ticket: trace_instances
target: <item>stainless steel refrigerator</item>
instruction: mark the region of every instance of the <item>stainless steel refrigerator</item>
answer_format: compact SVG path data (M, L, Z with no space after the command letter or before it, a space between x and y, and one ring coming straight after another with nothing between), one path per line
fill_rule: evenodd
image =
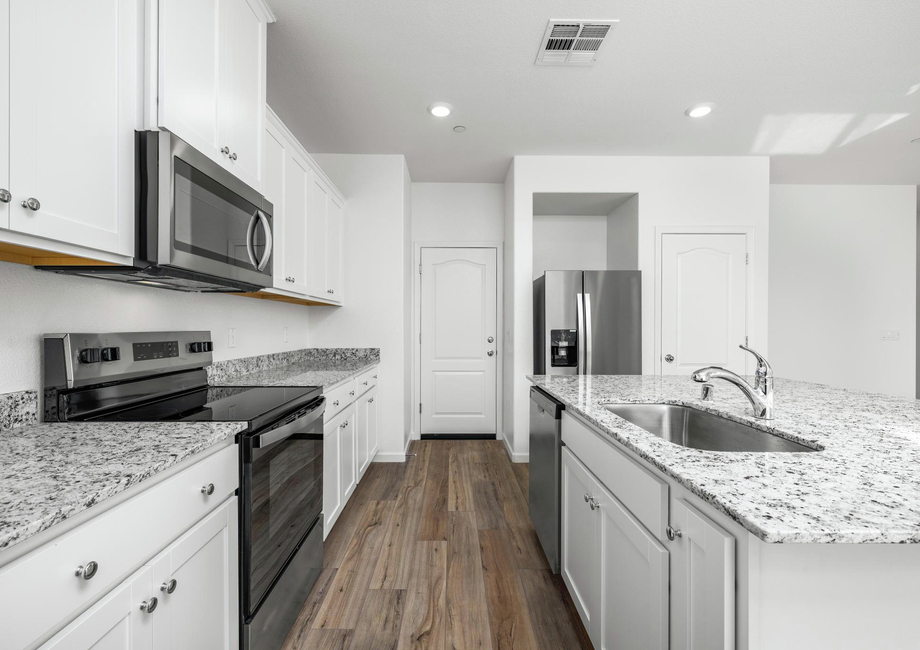
M534 282L534 374L586 375L595 374L641 374L641 271L548 271Z

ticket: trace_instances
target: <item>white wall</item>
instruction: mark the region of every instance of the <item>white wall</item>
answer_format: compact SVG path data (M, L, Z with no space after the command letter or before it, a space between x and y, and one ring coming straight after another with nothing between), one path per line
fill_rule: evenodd
M857 186L773 185L770 192L770 270L769 357L776 375L838 386L913 397L916 383L917 191L915 186ZM882 329L899 329L900 341L882 341L879 334Z
M514 404L517 367L513 364L517 353L514 331L517 321L517 307L514 300L516 283L515 278L515 194L514 190L515 176L515 164L513 159L505 177L504 190L504 202L503 295L504 315L502 340L503 382L503 437L505 445L514 460L526 460L526 457L515 458L515 432L516 428ZM528 322L533 323L532 313Z
M416 242L501 242L504 238L504 185L495 183L412 183L412 239Z
M2 301L0 322L0 393L40 388L41 379L41 337L46 333L184 330L210 330L213 336L215 361L310 347L309 330L309 307L234 296L185 293L43 272L28 266L0 262L0 294ZM231 326L236 329L236 348L228 348L228 330ZM289 328L289 342L283 342L283 327Z
M557 216L535 215L533 226L533 279L539 278L548 270L607 270L607 216L581 216L567 215Z
M607 217L607 270L638 270L639 211L639 196L635 195L613 210Z
M406 418L407 380L405 323L408 226L406 167L404 156L398 155L323 154L313 156L347 199L344 230L344 308L310 307L311 344L316 347L380 347L381 353L379 394L379 460L404 460L404 443L408 425Z
M532 369L533 192L606 192L639 194L638 267L643 273L643 366L647 374L653 372L655 354L655 242L657 226L744 226L753 228L752 274L753 311L751 315L750 342L753 347L766 349L767 291L767 250L769 207L769 160L765 157L615 157L593 156L515 156L513 164L513 196L506 206L506 219L514 222L506 227L506 262L510 251L514 282L511 303L505 305L512 315L513 368L510 374L514 392L505 399L513 399L513 449L517 459L526 458L528 453L529 384L525 377Z

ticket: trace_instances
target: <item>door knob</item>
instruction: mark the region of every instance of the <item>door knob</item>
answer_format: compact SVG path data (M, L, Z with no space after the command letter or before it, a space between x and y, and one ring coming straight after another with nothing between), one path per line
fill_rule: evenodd
M38 211L41 207L40 201L34 198L30 198L21 202L22 207L29 209L33 211Z
M6 189L0 188L0 203L10 203L12 199L11 193Z
M491 357L492 356L494 355L494 351L492 350L488 350L487 353L487 355Z
M490 335L487 339L488 344L489 343L493 343L494 342L494 338L491 336Z
M668 363L672 363L674 360L674 356L670 354L667 354L664 358L664 360Z

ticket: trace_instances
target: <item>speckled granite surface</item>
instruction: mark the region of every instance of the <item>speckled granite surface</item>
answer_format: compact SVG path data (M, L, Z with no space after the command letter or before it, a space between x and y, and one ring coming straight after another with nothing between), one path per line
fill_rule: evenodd
M705 404L699 400L699 385L684 377L624 376L549 377L539 376L530 379L590 422L768 543L920 543L920 401L781 379L775 381L776 418L769 422L752 418L750 405L736 387L716 380L715 402ZM671 444L605 410L601 404L619 402L665 402L693 406L824 449L814 453L750 453L701 451Z
M0 432L0 552L116 494L245 429L247 423L235 422L211 423L196 422L170 423L56 423L28 425Z
M313 359L224 379L220 385L235 386L322 386L325 390L345 380L355 376L376 365L379 361L379 354L376 358L370 357Z
M380 362L380 348L308 348L293 351L215 362L208 368L209 383L213 385L226 384L242 375L251 375L257 372L293 366L298 366L320 370L326 367L336 367L336 364L361 364L368 366ZM321 385L315 382L295 385Z
M28 390L11 393L0 394L0 430L31 424L37 421L38 403L38 395L36 390Z

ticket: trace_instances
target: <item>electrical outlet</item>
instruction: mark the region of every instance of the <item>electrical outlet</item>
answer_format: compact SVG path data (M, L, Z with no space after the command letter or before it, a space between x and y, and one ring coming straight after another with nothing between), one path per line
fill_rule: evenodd
M896 329L881 329L880 332L880 339L884 341L896 341L900 340L900 331Z
M283 331L283 342L287 343L288 341L289 343L289 328L284 326Z
M228 333L228 348L236 348L236 328L229 328Z

